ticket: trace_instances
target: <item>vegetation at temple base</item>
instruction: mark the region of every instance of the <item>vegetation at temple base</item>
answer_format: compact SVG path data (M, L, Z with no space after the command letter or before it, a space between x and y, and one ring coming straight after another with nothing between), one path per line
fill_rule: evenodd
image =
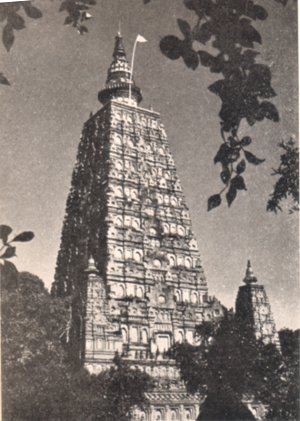
M241 127L245 122L250 127L266 118L277 123L280 119L278 111L271 99L277 95L272 86L272 75L270 66L263 63L263 59L257 59L260 53L258 46L263 43L262 36L254 26L256 21L265 21L268 17L268 12L263 2L257 2L246 0L183 0L183 5L195 15L195 25L178 18L177 23L182 34L181 38L171 35L165 36L160 43L160 48L163 54L173 61L182 58L185 65L194 71L202 65L214 74L219 74L220 78L208 87L209 91L220 98L221 108L219 113L221 145L214 158L214 163L220 165L220 180L222 187L219 192L208 198L208 211L221 205L224 193L229 208L240 191L246 191L245 174L248 166L258 166L266 160L257 156L251 149L254 142L252 135L240 135ZM9 52L15 40L15 32L24 29L28 18L37 19L42 17L42 11L28 2L0 5L0 21L3 27L2 38L5 49ZM282 208L278 203L290 195L295 203L291 210L298 210L299 197L298 170L292 158L289 174L282 173L283 163L275 173L280 177L267 204L267 210L275 213ZM82 35L89 31L85 22L92 17L90 9L97 4L97 0L59 0L59 10L64 16L64 24L72 26ZM289 142L280 144L285 150L288 157L292 151L298 158L298 150L294 147L291 152ZM9 85L9 80L0 72L0 84ZM274 2L286 6L289 0L274 0ZM146 5L152 0L143 0Z
M75 370L61 341L69 319L69 300L51 297L39 278L27 272L17 273L17 283L10 283L9 270L1 273L1 285L2 317L1 323L3 406L3 421L77 421L98 420L117 421L130 419L130 410L136 405L142 407L148 404L144 393L152 387L152 382L149 376L136 369L132 369L117 356L114 361L114 365L108 370L97 375L91 375L84 369Z
M285 369L283 380L281 384L282 388L277 390L277 394L273 396L272 403L267 419L270 420L294 420L299 419L300 411L300 404L299 399L300 393L299 380L300 376L299 367L300 357L299 353L300 347L300 330L293 331L289 329L284 329L279 331L279 335L281 346L282 358Z
M211 335L207 335L206 339L200 341L199 345L193 346L187 343L176 344L171 351L181 372L181 376L191 393L199 392L207 396L198 420L246 420L254 419L244 402L251 400L255 402L261 402L268 407L267 420L293 420L298 419L299 413L299 332L280 335L286 338L282 355L273 344L265 345L240 329L233 316L229 312L217 328L212 322L204 322L206 332L211 331Z

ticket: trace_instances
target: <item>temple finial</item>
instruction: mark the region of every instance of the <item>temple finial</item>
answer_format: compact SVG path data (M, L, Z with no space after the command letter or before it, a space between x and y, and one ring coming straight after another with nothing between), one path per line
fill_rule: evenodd
M88 265L86 270L85 271L85 272L90 273L98 273L98 270L97 270L94 258L91 255L88 261Z
M118 34L117 34L120 38L122 36L121 33L121 22L119 19L118 26Z
M141 92L132 79L131 69L127 59L122 36L121 35L121 28L119 23L119 30L115 40L115 44L113 52L113 60L108 70L107 78L105 88L100 91L98 95L99 100L102 104L106 104L111 99L124 102L129 101L130 93L129 91L131 90L134 104L138 104L142 99Z
M243 282L247 284L255 283L257 282L257 278L254 275L254 273L251 264L250 260L248 260L247 265L246 273Z

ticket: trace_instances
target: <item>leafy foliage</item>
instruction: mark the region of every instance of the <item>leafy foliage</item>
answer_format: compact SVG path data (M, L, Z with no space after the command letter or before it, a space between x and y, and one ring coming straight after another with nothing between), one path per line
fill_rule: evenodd
M0 4L0 22L3 22L2 41L7 51L10 51L15 39L14 30L20 31L26 27L25 16L34 19L38 19L43 16L42 11L35 6L33 6L31 2L15 2L12 4ZM83 34L89 30L83 24L83 22L91 18L91 14L88 12L91 6L96 4L96 0L60 0L61 3L59 11L64 11L68 14L63 24L70 24L77 29L80 34Z
M162 53L172 60L182 58L186 66L194 71L200 64L208 68L213 73L223 76L207 88L221 99L220 121L220 128L222 143L214 159L215 164L219 163L221 167L220 176L224 186L221 191L208 199L208 210L214 209L221 204L221 194L226 191L226 198L228 206L232 204L240 190L246 190L246 185L244 179L240 174L246 170L246 162L253 165L260 165L265 160L256 157L253 153L245 149L252 141L251 137L247 136L240 138L238 133L242 121L246 121L250 127L266 118L278 123L279 115L275 105L268 100L276 95L271 85L271 72L269 66L257 62L257 44L262 44L261 35L253 25L256 20L265 20L268 16L267 9L253 1L243 0L184 0L185 7L195 13L196 23L193 27L186 21L178 18L177 22L182 35L181 39L170 34L161 40L160 47ZM199 49L199 43L207 47L207 50ZM288 0L275 0L285 5ZM218 53L212 54L216 49Z
M299 330L293 331L289 329L284 329L279 332L283 361L285 368L284 376L280 385L280 386L274 395L271 404L271 409L268 414L267 420L294 420L299 419L300 413L300 404L299 375L300 377L299 368L300 332Z
M69 319L69 300L51 297L39 278L27 272L18 274L17 288L13 288L9 282L3 282L6 287L2 287L2 315L1 326L3 398L3 418L7 421L30 421L36 419L43 421L75 421L98 420L117 421L130 419L131 408L135 405L142 406L147 404L144 393L153 385L148 375L130 367L117 356L114 361L114 366L98 375L91 375L84 369L75 370L61 341Z
M25 18L38 19L43 16L42 11L31 3L29 0L25 2L3 3L0 4L0 21L3 25L2 36L2 41L5 48L9 53L15 41L15 31L23 30L26 26ZM89 12L90 7L96 4L96 0L59 0L61 4L60 5L59 11L63 11L67 13L64 23L66 25L71 25L75 28L81 36L89 30L84 24L84 22L92 17L92 16ZM0 84L6 85L10 85L10 81L0 72Z
M266 345L256 340L250 331L240 329L239 325L231 313L226 313L223 321L217 326L206 326L198 327L198 333L207 337L197 346L193 346L187 343L176 344L172 352L180 369L181 375L191 393L200 392L205 393L207 397L199 420L238 419L253 419L242 401L247 397L253 398L258 402L262 402L270 408L269 418L273 412L274 418L269 419L285 419L290 420L298 418L291 416L297 406L298 399L295 393L290 392L290 388L295 389L295 379L291 387L288 365L274 345L270 344ZM287 417L275 417L281 410ZM287 416L288 412L284 406L289 407L290 417Z
M9 52L14 43L15 39L15 31L23 30L26 26L24 17L20 12L25 12L25 16L29 17L33 19L37 19L42 16L42 12L37 8L30 3L32 2L16 2L12 3L0 3L0 21L3 25L2 36L2 41L5 49ZM10 83L6 77L0 72L0 84L6 85L10 85Z
M17 270L12 262L7 260L16 256L16 247L10 245L15 242L26 242L31 241L34 237L34 233L30 231L25 231L17 235L12 239L8 241L9 236L13 231L11 227L6 225L0 225L0 240L2 243L2 247L0 247L0 280L2 285L3 279L9 282L15 284L17 280ZM4 263L1 266L1 260Z
M281 201L289 196L295 205L291 208L290 213L295 210L299 210L299 149L296 142L292 137L286 142L282 141L279 145L284 151L280 158L281 162L277 170L275 168L273 175L280 176L276 183L273 191L267 204L267 210L273 212L277 213L278 210L282 210L280 203Z
M73 0L63 0L60 7L59 11L66 11L67 15L64 22L65 25L71 25L76 28L79 34L82 35L87 32L88 32L88 28L83 24L84 22L93 16L89 13L90 7L96 4L96 0L79 0L81 1Z
M5 420L60 419L58 415L64 406L64 399L67 398L66 381L68 377L68 372L64 362L65 354L60 341L60 336L64 329L68 314L67 309L63 301L59 299L52 300L40 279L33 275L25 272L18 274L17 288L12 286L9 282L3 282L1 298L2 298L1 342L2 346L3 414Z

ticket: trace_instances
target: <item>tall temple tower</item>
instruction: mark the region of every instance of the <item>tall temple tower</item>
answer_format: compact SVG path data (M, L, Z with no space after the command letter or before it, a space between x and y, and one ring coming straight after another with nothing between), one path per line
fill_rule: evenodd
M239 287L238 293L236 301L236 318L240 323L242 328L249 330L253 333L256 339L262 340L265 344L270 343L274 343L280 350L280 344L279 339L268 298L264 286L257 283L257 279L254 274L251 266L250 259L248 262L245 277L243 281L246 285Z
M52 290L55 295L73 295L71 341L72 354L94 374L108 368L117 350L126 359L156 378L157 388L149 394L150 406L148 412L136 414L137 420L151 421L155 420L174 421L195 420L199 412L199 396L189 396L181 382L174 360L166 357L165 352L177 341L194 343L194 328L197 323L222 317L222 305L209 295L196 240L193 234L189 213L170 151L163 125L157 112L139 107L142 97L140 90L132 80L130 96L129 91L131 71L125 53L122 37L119 33L116 38L113 59L109 69L105 88L98 93L102 108L85 123L78 151L77 162L73 173L71 190L68 198L55 279Z

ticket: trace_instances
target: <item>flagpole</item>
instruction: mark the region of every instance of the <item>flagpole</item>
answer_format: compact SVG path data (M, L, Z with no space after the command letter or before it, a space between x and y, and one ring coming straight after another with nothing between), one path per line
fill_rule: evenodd
M131 61L131 71L130 76L129 93L129 101L131 101L132 84L133 71L134 61L135 54L136 48L138 37L136 37L134 44L132 56Z

